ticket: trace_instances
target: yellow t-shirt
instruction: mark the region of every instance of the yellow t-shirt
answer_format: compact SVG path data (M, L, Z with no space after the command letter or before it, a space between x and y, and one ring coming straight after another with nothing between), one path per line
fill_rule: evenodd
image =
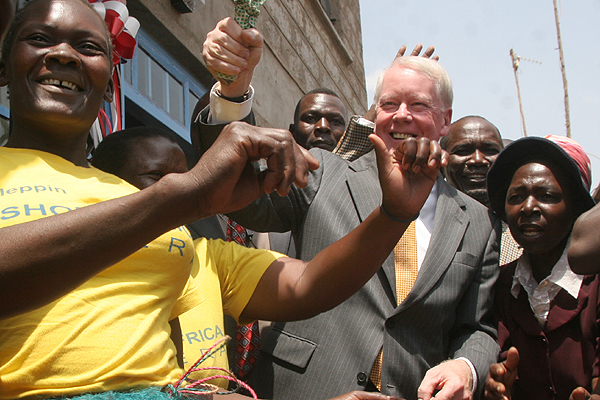
M184 227L166 233L132 255L103 271L67 295L34 311L0 321L0 400L39 395L48 397L167 384L178 378L182 372L176 365L175 348L170 338L169 321L200 303L203 297L190 278L192 263L196 262L191 238ZM78 167L60 157L40 151L0 148L0 227L22 223L134 193L137 189L118 178L95 169Z
M200 289L206 300L200 305L180 316L183 340L185 368L191 367L205 351L225 335L223 317L224 313L238 320L265 271L271 263L285 255L266 250L250 249L239 245L218 240L209 240L201 238L194 241L196 257L199 261L193 268L192 275L196 284ZM200 365L200 367L215 367L228 368L227 350L223 347ZM222 373L212 371L203 371L192 376L197 379ZM212 383L226 387L227 383L223 379Z

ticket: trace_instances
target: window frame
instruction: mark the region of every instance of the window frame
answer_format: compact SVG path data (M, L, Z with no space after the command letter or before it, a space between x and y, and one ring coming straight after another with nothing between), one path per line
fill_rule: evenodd
M125 80L124 69L129 67L125 65L120 65L121 81L121 118L125 129L126 102L132 102L159 121L166 127L170 129L189 142L191 142L190 134L191 116L194 110L190 103L190 92L193 92L198 99L209 90L197 80L169 54L157 42L141 29L136 37L138 45L133 59L126 62L131 64L131 83ZM139 51L143 52L183 86L183 124L175 118L152 99L144 94L139 89ZM164 94L169 94L168 80L165 75L164 86ZM148 67L149 87L152 88L152 78L150 66Z

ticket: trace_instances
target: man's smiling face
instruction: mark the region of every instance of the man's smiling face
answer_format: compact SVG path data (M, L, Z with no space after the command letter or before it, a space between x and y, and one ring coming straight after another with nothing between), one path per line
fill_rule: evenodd
M444 110L434 83L428 76L418 71L396 66L389 69L383 78L380 95L377 105L377 115L375 121L376 126L375 133L383 139L389 149L396 148L401 140L410 137L426 137L433 140L437 140L448 132L452 112L451 108Z

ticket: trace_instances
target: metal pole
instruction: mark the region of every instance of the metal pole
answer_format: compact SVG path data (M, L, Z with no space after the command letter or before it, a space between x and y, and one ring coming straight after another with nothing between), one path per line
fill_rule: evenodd
M524 136L527 137L527 133L525 124L525 120L520 91L517 72L519 65L519 59L514 52L513 49L510 49L510 54L512 61L515 78L517 88L517 92L518 96L519 106L522 122Z
M568 87L565 68L560 29L558 11L557 4L557 0L553 0L556 26L558 43L559 56L560 60L564 91L565 113L566 125L566 129L567 137L571 138L570 121L569 103L568 94Z

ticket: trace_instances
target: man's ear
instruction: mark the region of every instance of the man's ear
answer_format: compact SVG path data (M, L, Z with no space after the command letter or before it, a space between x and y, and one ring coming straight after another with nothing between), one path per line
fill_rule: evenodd
M3 60L1 63L0 61L0 87L7 86L9 82L8 73L7 69L6 64Z
M293 123L292 122L289 126L289 130L292 134L294 132L295 128L295 124Z
M107 87L103 99L107 102L111 103L113 101L114 91L114 85L113 76L111 73L111 76L107 85Z
M444 116L443 126L440 132L440 137L447 135L449 131L451 124L452 114L452 110L453 109L449 108L443 112Z

